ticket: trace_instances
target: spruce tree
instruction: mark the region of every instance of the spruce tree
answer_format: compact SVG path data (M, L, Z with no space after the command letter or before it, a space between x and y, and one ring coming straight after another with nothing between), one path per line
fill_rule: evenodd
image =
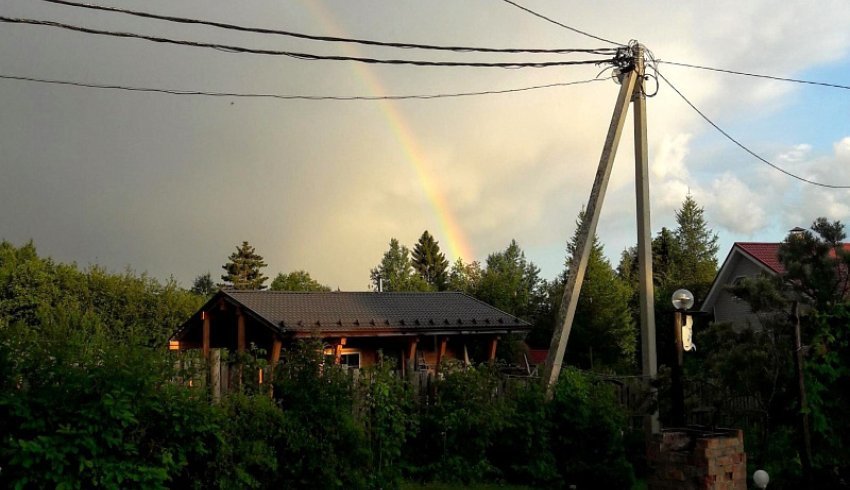
M630 305L632 290L627 282L618 275L604 255L604 250L598 236L594 236L567 349L567 361L585 368L603 366L627 371L634 366L637 344L637 328L631 314ZM565 284L573 257L577 251L581 222L584 217L583 210L578 216L576 232L567 246L566 269L550 288L550 294L555 318L560 307Z
M237 250L229 256L229 261L221 267L227 272L220 277L227 285L237 289L254 289L258 290L265 289L264 283L268 278L262 274L261 269L267 266L262 257L256 253L254 248L247 241L243 241L241 246L236 246Z
M445 290L447 283L447 275L448 261L440 250L439 244L427 230L425 230L414 247L412 254L412 264L414 268L424 280L438 290Z
M677 227L674 233L677 244L675 262L676 266L672 277L677 283L675 288L684 287L690 289L694 294L698 301L702 301L710 288L718 270L717 253L719 249L718 242L718 237L706 224L703 207L699 206L689 193L685 199L680 210L676 212Z

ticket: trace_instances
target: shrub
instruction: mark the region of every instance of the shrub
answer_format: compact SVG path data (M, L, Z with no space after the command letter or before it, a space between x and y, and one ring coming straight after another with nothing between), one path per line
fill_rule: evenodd
M634 471L626 459L622 431L624 424L622 409L616 403L609 386L593 383L589 377L574 368L567 368L562 371L559 382L554 390L553 398L548 407L551 424L551 446L558 470L565 484L574 484L581 488L630 488L634 482Z

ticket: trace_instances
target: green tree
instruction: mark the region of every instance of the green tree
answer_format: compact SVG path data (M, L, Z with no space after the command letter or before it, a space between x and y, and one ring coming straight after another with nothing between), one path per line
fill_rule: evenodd
M802 299L810 304L819 311L826 312L833 306L847 300L850 289L850 275L847 271L850 264L850 254L843 244L845 238L844 225L839 221L831 222L820 216L813 224L810 231L806 230L799 233L792 233L780 247L779 257L786 269L785 278L787 284L800 294Z
M190 292L202 296L209 296L216 292L217 288L214 283L211 277L211 272L206 273L198 276L194 279Z
M406 291L427 291L432 290L431 286L418 274L414 270L409 249L405 246L400 244L397 239L391 238L389 248L384 254L380 264L371 270L370 277L374 288L378 289L380 283L383 283L383 291L391 292Z
M677 227L674 232L676 243L674 250L674 256L675 268L670 275L673 280L677 282L675 289L682 287L691 290L700 303L705 298L717 273L718 236L708 227L704 217L704 208L698 205L689 193L676 214Z
M478 261L473 261L467 264L459 256L452 265L448 278L447 290L452 291L457 291L472 295L474 295L480 283L483 272L481 265Z
M265 289L264 283L268 278L262 274L261 269L267 266L263 259L247 241L243 241L241 246L238 246L236 251L230 255L226 264L221 267L227 272L220 278L228 285L236 289Z
M270 288L273 291L320 292L326 292L332 290L327 286L322 284L312 278L308 272L301 270L297 270L287 274L279 273L271 283Z
M604 249L597 236L594 236L567 349L567 361L582 367L603 367L629 370L634 365L637 342L637 331L629 303L633 293L627 283L618 276L604 255ZM579 243L583 211L578 218L576 231L567 247L566 269L550 287L550 294L552 305L551 316L553 324L561 305L565 283Z
M486 269L481 277L475 296L480 299L502 310L524 318L533 318L539 309L542 294L541 287L542 283L539 277L539 269L534 263L527 260L524 253L516 241L512 240L504 251L490 254L486 261Z
M762 277L745 280L730 289L738 297L747 302L761 322L752 330L731 332L722 325L713 325L698 338L704 357L700 372L706 374L711 382L719 384L731 395L746 396L757 401L762 412L762 423L746 428L758 435L753 459L777 474L791 488L800 488L804 445L800 425L802 408L792 361L796 355L794 336L796 318L791 316L793 303L799 303L802 351L807 353L804 359L805 386L808 405L806 412L811 423L813 456L812 460L813 478L827 488L837 488L840 480L850 478L850 425L844 416L850 400L850 303L846 274L850 267L850 256L844 246L844 226L819 217L808 231L790 234L780 246L779 258L786 272L780 278Z
M440 250L439 244L426 229L421 236L418 241L414 246L412 254L412 264L414 268L425 281L437 290L446 290L448 261Z

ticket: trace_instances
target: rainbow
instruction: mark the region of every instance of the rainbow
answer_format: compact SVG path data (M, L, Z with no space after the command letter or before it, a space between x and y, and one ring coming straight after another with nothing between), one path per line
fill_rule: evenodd
M462 258L466 260L474 260L474 254L468 239L456 217L440 184L439 179L410 126L392 100L381 100L376 102L387 121L389 128L395 134L405 158L413 169L438 223L440 234L446 241L447 250L451 258ZM331 35L338 37L348 37L332 14L321 0L306 0L302 2L310 13L316 18ZM369 65L352 62L351 67L374 95L386 95L385 87ZM361 56L356 45L344 44L344 50L351 56Z

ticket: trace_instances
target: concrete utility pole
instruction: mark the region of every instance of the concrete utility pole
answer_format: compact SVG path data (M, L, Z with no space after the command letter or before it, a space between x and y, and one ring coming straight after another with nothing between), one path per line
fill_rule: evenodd
M618 145L627 114L629 101L635 104L634 118L638 237L638 254L640 281L642 356L643 375L652 378L657 372L651 250L648 175L648 156L646 138L646 110L644 89L644 48L636 43L630 48L633 62L620 73L621 87L614 110L594 182L579 233L579 238L569 273L558 315L558 322L551 341L544 373L544 378L550 395L559 377L594 237ZM657 412L647 421L647 428L653 432L658 432Z

